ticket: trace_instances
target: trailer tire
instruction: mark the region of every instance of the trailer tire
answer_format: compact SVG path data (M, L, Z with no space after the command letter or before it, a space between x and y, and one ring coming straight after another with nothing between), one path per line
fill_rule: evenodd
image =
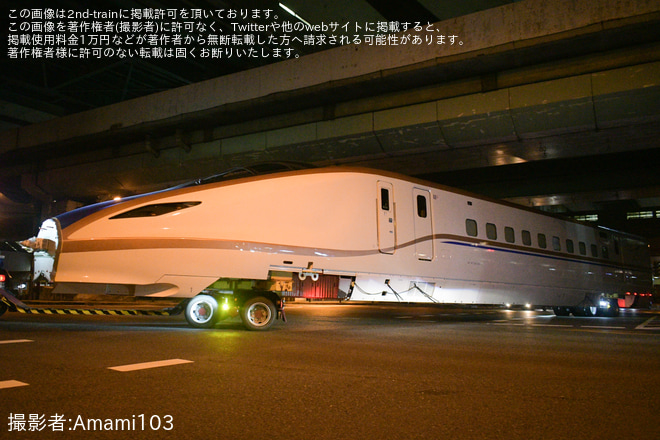
M599 316L608 317L615 317L619 316L620 312L620 308L619 307L618 302L615 298L614 300L609 300L609 307L605 308L599 308L598 310L598 314Z
M266 330L272 326L277 317L277 312L274 303L268 298L259 296L248 299L240 308L240 315L243 323L248 330L254 330L261 331Z
M582 314L579 316L592 317L593 317L597 315L598 311L598 307L596 306L591 305L587 305L582 308Z
M217 321L219 310L217 300L212 296L204 294L199 294L191 299L186 306L185 313L185 317L187 321L192 327L199 328L211 328Z
M620 314L620 308L618 304L618 300L614 299L616 300L611 300L611 306L606 316L611 317L618 317Z
M571 308L566 307L554 306L556 307L552 307L553 311L556 316L569 316L571 312Z
M6 304L4 302L0 301L0 316L1 316L6 312L8 308Z

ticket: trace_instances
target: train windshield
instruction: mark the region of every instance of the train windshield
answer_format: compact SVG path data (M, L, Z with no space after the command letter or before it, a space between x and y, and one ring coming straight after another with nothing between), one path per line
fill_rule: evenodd
M56 216L62 229L76 222L81 219L98 211L119 203L119 201L111 200L104 202L98 203L87 206L81 207Z
M60 226L62 229L94 213L114 205L150 195L167 191L175 188L169 188L163 190L142 194L135 195L115 200L110 200L78 208L55 216L59 222Z

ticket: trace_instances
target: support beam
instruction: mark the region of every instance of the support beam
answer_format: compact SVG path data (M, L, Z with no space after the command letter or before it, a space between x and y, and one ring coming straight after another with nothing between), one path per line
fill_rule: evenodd
M192 148L190 144L186 143L184 140L183 130L179 129L176 129L175 138L175 142L177 146L183 149L186 153L190 152Z
M146 134L144 144L146 151L152 154L154 158L158 158L160 156L160 152L156 149L154 148L153 143L152 137L150 134Z

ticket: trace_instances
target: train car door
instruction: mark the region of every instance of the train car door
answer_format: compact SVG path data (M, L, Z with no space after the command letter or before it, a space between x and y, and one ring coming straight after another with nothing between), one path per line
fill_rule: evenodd
M431 196L429 190L413 188L414 218L415 252L418 259L431 261L434 255L433 248L433 234L431 208Z
M391 183L382 181L378 181L378 200L377 204L378 214L377 226L378 232L378 243L380 252L388 254L393 254L395 250L396 239L393 188Z

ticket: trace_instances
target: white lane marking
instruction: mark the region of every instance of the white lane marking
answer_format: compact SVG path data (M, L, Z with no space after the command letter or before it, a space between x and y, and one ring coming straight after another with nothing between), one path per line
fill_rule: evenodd
M549 327L568 328L572 328L573 326L572 325L556 324L536 324L532 323L512 322L506 322L496 321L498 322L493 322L494 325L517 326L541 327Z
M626 329L626 327L624 326L593 326L583 325L582 328L601 329Z
M16 340L0 340L0 344L6 344L17 343L34 342L33 340L23 339L20 339Z
M656 316L654 316L645 321L634 329L639 330L656 330L660 329L660 328L656 327L651 328L647 328L647 324L648 325L658 317Z
M29 384L15 380L8 380L6 381L0 381L0 389L12 388L17 387L24 386L28 386Z
M109 369L122 372L126 372L160 367L169 366L188 363L192 363L193 361L181 359L170 359L168 360L141 363L125 365L121 366L109 367L107 368Z

